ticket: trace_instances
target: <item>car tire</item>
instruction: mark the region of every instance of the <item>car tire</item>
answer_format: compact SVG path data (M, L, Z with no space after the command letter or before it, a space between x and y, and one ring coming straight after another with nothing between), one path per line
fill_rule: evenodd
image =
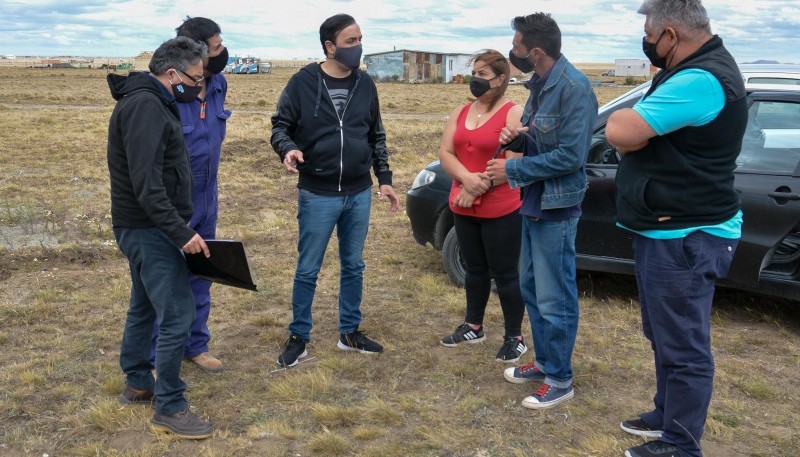
M451 227L444 240L441 252L443 265L448 277L453 284L459 287L463 288L465 284L465 268L463 260L461 256L460 247L455 227Z

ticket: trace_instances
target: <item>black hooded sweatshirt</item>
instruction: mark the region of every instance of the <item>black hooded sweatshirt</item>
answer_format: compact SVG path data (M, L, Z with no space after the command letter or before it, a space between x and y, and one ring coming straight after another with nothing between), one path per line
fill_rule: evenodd
M353 81L343 113L339 116L329 95L319 63L312 63L303 68L291 78L279 98L277 110L272 117L271 144L282 162L288 152L295 149L302 151L304 163L298 163L297 168L299 172L298 187L326 195L351 195L372 186L370 168L374 172L380 185L392 184L392 174L388 162L388 153L385 142L386 134L381 120L376 86L370 77L359 70L354 70Z
M109 122L107 156L110 177L112 226L124 228L141 228L156 227L166 234L178 247L184 246L196 233L186 225L193 212L191 199L192 177L178 110L174 99L163 89L163 85L149 73L135 72L127 76L109 74L107 78L112 97L117 101Z

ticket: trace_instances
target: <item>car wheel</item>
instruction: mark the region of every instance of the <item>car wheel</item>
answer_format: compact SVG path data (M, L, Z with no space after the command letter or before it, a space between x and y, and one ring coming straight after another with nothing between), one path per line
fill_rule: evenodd
M455 228L451 227L444 240L441 251L444 268L451 282L457 286L463 288L465 283L465 267L461 256L460 247Z

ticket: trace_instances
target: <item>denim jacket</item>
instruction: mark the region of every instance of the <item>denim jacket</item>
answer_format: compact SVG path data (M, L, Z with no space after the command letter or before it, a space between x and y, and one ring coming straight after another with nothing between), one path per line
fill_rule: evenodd
M536 95L531 93L525 106L522 121L523 126L530 126L539 154L508 160L505 166L508 182L512 188L523 187L537 181L543 181L542 210L571 207L582 202L587 186L585 164L598 111L598 103L588 78L573 66L562 54L551 70L547 81L538 97L539 107L530 123L533 112L532 98Z

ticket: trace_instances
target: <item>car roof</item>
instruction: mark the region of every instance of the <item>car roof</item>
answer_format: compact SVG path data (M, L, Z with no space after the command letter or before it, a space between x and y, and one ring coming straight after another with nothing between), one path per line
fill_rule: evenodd
M745 87L748 92L757 91L800 91L800 65L794 64L737 64L745 80ZM633 97L641 97L647 91L651 84L652 80L643 83L620 96L610 101L599 108L601 113L618 104L629 100ZM760 82L758 83L746 82L750 78L759 76L773 79L786 79L795 81L795 84L783 84L772 82Z

